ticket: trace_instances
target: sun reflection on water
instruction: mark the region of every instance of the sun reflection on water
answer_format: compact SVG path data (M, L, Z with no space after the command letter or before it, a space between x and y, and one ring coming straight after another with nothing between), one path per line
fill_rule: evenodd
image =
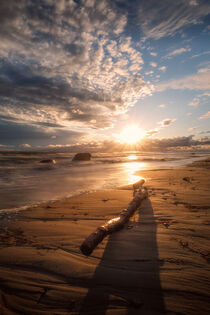
M138 159L138 156L134 155L131 155L127 157L129 161L130 160L133 161Z
M140 180L141 179L145 179L140 175L138 175L134 174L138 171L143 170L146 168L146 163L142 162L127 162L129 163L124 163L125 170L128 180L128 182L129 184L134 183Z

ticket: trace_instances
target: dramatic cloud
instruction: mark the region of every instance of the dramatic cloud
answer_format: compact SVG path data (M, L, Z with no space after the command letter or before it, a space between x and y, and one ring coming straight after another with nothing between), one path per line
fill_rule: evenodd
M124 113L142 96L150 93L150 88L146 86L142 78L138 73L143 63L142 55L136 48L130 37L122 34L127 22L126 13L110 1L37 1L23 1L2 1L0 13L1 22L0 75L0 94L1 98L0 105L2 115L16 121L30 124L35 122L44 123L51 123L63 126L67 128L78 127L105 128L111 126L115 118Z
M188 41L191 36L191 27L206 31L207 19L210 12L210 6L208 0L179 0L175 1L165 0L158 2L154 0L137 1L119 0L18 0L0 0L0 18L1 22L0 35L0 143L14 145L36 145L39 141L41 146L45 143L54 146L82 140L88 135L95 136L98 129L103 130L114 126L117 121L124 117L140 98L150 95L154 92L154 82L163 78L168 82L162 82L156 87L156 91L163 91L167 89L193 89L201 90L207 93L210 86L210 71L207 63L200 64L201 69L195 73L181 78L183 72L177 73L178 68L171 72L173 60L164 60L170 64L163 65L159 64L164 53L171 52L167 55L172 57L190 50ZM174 120L167 119L159 128L165 127L171 124ZM173 35L173 46L165 45L167 40L171 41ZM151 82L144 79L143 74L151 76ZM139 116L141 109L141 105L136 109ZM195 53L202 54L198 48ZM154 129L151 134L159 131ZM158 38L161 43L157 45ZM187 33L189 37L185 39Z

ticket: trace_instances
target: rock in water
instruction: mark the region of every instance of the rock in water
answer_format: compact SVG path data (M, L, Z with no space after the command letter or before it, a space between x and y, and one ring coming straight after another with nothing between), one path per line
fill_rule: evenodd
M43 159L45 160L41 160L40 163L48 163L51 164L49 163L54 164L57 162L55 160L51 159Z
M89 153L78 153L73 157L73 161L89 161L91 158L91 154Z

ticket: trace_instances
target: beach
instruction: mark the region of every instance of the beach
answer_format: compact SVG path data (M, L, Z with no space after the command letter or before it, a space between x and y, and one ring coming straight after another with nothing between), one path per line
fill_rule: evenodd
M144 200L135 214L124 228L103 240L88 258L80 252L80 246L86 237L106 221L116 216L127 207L133 196L132 185L123 186L84 193L53 202L49 202L17 212L1 212L0 235L0 311L1 315L12 314L112 314L209 314L210 304L209 280L210 274L209 228L210 222L210 205L209 182L210 175L209 162L179 168L144 170L137 171L136 175L146 180L145 185L148 189L149 198Z
M210 0L138 0L56 0L0 0L0 252L0 315L210 315L210 107Z

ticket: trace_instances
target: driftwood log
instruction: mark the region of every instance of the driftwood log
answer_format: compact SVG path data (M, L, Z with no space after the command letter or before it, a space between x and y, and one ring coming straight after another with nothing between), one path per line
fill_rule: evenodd
M140 181L134 184L133 185L134 193L134 197L133 199L128 206L128 208L124 210L120 213L118 217L116 217L108 221L103 225L97 228L95 232L91 234L85 239L80 248L81 251L84 255L89 256L99 243L101 243L106 236L123 228L125 224L129 221L130 218L135 212L139 207L142 201L148 196L147 189L141 186L144 184L144 180L140 180Z

